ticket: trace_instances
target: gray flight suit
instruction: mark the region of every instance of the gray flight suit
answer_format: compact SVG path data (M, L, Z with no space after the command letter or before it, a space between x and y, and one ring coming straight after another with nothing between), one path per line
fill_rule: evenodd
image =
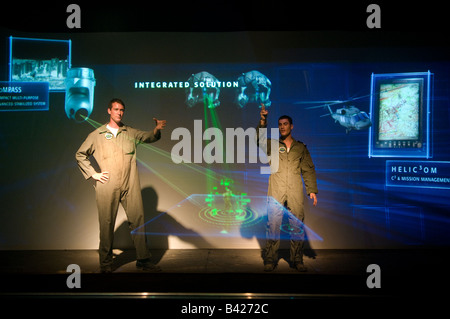
M151 143L159 140L161 136L160 131L156 135L151 131L141 131L125 125L119 128L116 137L108 130L105 124L89 134L77 152L76 157L79 168L86 179L97 173L90 161L90 156L94 157L100 168L101 172L109 171L109 180L105 183L95 182L96 199L99 217L100 235L99 253L100 265L102 269L112 265L112 251L115 222L120 202L126 213L130 229L136 229L144 224L144 211L141 190L136 162L136 147L142 143ZM146 259L151 257L146 244L145 235L133 234L132 238L136 249L137 259Z
M281 228L285 229L281 223L286 209L290 212L288 215L290 234L290 262L295 265L303 262L303 248L305 235L303 226L304 216L304 197L302 177L305 185L307 194L314 193L318 193L315 168L310 154L305 144L295 140L288 151L286 145L279 139L277 149L279 157L278 166L278 170L269 176L268 196L272 196L277 202L268 201L268 214L267 237L264 260L265 264L277 264L278 260L278 252L280 245L280 236ZM269 138L267 141L267 154L271 156L271 142ZM264 128L265 126L258 125L257 129Z

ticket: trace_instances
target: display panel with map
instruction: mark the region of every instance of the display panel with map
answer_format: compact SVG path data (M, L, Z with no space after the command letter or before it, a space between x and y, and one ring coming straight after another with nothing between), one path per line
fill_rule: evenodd
M420 95L421 83L415 82L408 83L389 83L380 85L380 96L378 141L417 141L420 137L419 129L420 123L420 105L421 107ZM409 147L413 144L407 143Z
M372 79L371 110L371 115L375 126L371 129L369 145L369 156L404 157L431 157L430 146L430 135L429 118L431 110L430 99L431 73L428 72L424 73L413 73L373 75Z

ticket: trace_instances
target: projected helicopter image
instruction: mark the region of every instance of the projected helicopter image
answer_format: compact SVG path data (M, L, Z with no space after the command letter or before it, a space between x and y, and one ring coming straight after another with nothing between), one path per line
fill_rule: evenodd
M358 97L347 99L349 100L321 101L302 101L296 102L293 104L319 104L321 105L306 107L306 109L316 109L321 108L328 109L329 113L321 115L320 117L331 116L335 121L335 123L339 122L339 124L345 128L347 135L351 130L356 130L358 131L370 128L372 126L372 122L368 114L364 111L362 111L354 105L354 101L361 100L365 98L371 98L374 94L379 95L380 102L387 99L386 95L400 95L398 99L405 100L401 97L401 89L408 88L408 84L400 84L393 86L387 86L378 92ZM344 106L333 111L331 107L335 105L342 105Z
M339 122L339 124L345 128L347 134L353 130L361 130L369 128L372 124L368 114L364 111L362 111L353 105L349 104L353 101L358 99L362 99L364 97L360 97L342 101L339 100L335 101L321 101L299 102L295 104L315 104L319 103L322 105L308 107L305 109L312 109L321 108L328 109L329 113L321 115L320 117L331 116L335 121L335 123ZM343 105L344 106L333 111L331 107L335 105Z

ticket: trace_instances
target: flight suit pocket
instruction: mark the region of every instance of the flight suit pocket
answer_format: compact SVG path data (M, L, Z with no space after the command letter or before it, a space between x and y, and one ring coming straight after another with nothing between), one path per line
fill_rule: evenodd
M124 154L127 155L134 155L136 151L134 147L133 149L130 149L124 150Z
M136 145L134 141L133 140L126 137L125 136L121 143L123 152L124 155L134 155L136 152Z
M115 155L115 148L114 143L112 140L108 140L102 144L102 157L104 160L108 160L114 157Z

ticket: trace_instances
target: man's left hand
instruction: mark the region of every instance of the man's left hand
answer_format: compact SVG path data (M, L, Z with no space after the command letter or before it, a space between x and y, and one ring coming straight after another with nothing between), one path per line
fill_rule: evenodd
M313 205L316 206L317 204L317 197L315 193L310 193L309 197L311 198L309 199L313 199Z
M153 118L153 121L154 119L156 125L155 129L157 130L161 130L164 129L164 128L166 124L166 120L158 120L157 118Z

